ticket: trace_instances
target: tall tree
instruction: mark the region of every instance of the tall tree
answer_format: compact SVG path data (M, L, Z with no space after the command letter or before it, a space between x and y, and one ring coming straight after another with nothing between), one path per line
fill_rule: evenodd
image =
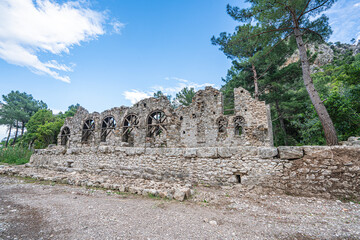
M251 37L271 34L272 43L275 45L282 41L290 35L293 35L296 41L302 67L303 80L308 94L320 120L323 128L327 145L336 145L338 141L335 128L328 112L315 87L310 74L310 66L304 39L308 41L322 41L332 33L328 22L328 18L324 15L316 17L322 12L330 8L336 0L247 0L252 5L246 9L240 9L237 7L232 7L228 5L227 9L229 14L235 19L243 23L256 22L265 30Z
M6 109L6 112L5 109L0 109L0 125L6 125L8 128L8 134L5 145L7 148L10 138L12 129L14 125L14 115L10 110L12 109Z
M18 137L19 128L21 128L21 136L24 134L25 126L28 121L32 115L36 113L40 109L48 108L44 102L40 101L34 99L31 94L28 94L24 92L22 93L18 91L12 91L8 94L3 96L4 103L0 112L0 117L4 119L8 122L12 122L12 123L15 128L15 134L14 139L12 143L14 145ZM11 126L10 129L11 131Z
M188 106L192 103L192 99L195 95L195 91L194 88L189 88L185 87L178 93L176 95L175 101L179 102L181 105Z
M277 51L279 52L274 51L275 47L279 49L289 46L282 41L282 46L271 46L269 42L272 39L268 36L267 38L258 36L252 37L263 31L259 24L255 25L249 23L247 24L236 27L236 32L232 34L228 34L225 32L221 33L218 38L212 37L212 44L220 46L220 50L229 58L233 60L233 64L236 69L240 71L246 71L250 72L254 95L255 99L258 99L260 94L259 89L259 81L267 72L270 69L271 65L280 64L284 57L283 52L287 50ZM276 61L268 61L270 57L269 53L276 54Z

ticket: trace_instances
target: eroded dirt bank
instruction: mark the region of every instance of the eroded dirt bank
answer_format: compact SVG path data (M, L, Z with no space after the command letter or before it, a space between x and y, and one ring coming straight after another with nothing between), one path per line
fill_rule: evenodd
M126 194L118 194L108 191L89 189L64 185L47 185L35 183L29 183L24 180L12 177L0 176L0 239L360 239L360 204L349 202L344 204L340 201L280 195L266 195L258 193L221 195L213 193L220 190L201 188L196 189L197 193L191 200L184 202L162 200Z

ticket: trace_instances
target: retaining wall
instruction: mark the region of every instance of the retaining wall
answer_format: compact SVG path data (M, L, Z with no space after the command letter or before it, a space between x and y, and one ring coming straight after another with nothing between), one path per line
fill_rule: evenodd
M324 146L288 147L239 147L167 148L141 148L106 146L74 148L67 149L60 146L51 149L37 150L31 157L30 166L70 172L74 171L92 173L101 175L136 179L141 178L159 181L198 184L204 184L212 186L242 184L246 186L260 186L297 195L360 199L360 147L350 146L336 146L332 147Z

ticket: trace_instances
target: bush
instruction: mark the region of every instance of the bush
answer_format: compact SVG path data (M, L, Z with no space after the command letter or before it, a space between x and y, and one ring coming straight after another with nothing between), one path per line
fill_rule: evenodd
M0 148L0 163L4 163L13 164L19 165L24 164L29 162L32 152L32 151L26 148L18 146L14 146L16 147L10 147L6 148L4 147Z

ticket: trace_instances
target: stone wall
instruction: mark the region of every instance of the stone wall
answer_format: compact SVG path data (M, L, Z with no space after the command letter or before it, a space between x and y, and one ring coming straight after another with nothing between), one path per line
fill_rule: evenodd
M30 165L37 168L45 168L58 171L73 172L83 172L104 176L121 177L131 179L148 179L156 181L198 184L204 184L212 186L241 184L248 187L257 186L278 190L297 195L331 197L360 199L360 147L350 146L339 146L329 147L325 146L287 147L211 147L189 148L150 148L107 146L99 146L76 148L67 148L58 146L51 149L38 150L31 157Z
M234 97L235 107L233 115L224 115L222 92L207 86L205 90L201 90L196 93L190 105L173 108L166 97L144 99L130 107L116 107L101 113L90 113L81 106L74 117L66 119L58 137L58 143L69 148L90 147L102 145L111 146L142 147L211 147L220 146L224 147L243 146L272 146L272 137L271 120L268 106L262 101L258 101L252 98L249 92L242 88L234 89Z

